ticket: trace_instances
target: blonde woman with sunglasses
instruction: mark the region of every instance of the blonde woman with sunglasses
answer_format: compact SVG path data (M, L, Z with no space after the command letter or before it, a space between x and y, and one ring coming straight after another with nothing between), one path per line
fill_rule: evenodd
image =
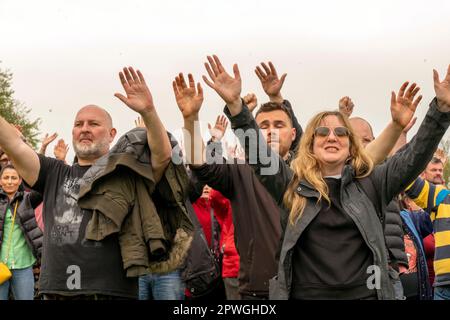
M407 146L383 163L376 166L355 136L347 118L338 112L322 112L313 117L303 134L297 154L289 167L263 143L257 146L261 155L260 147L265 148L270 155L273 163L250 163L264 185L287 215L282 221L288 221L283 226L284 232L279 261L278 276L270 281L271 299L392 299L396 297L391 280L396 277L394 270L388 267L388 256L385 244L382 222L386 204L421 173L433 154L450 123L450 65L445 79L441 82L436 71L434 71L434 84L436 95L416 135ZM392 91L391 100L392 121L377 141L379 150L383 150L382 154L387 154L412 118L422 96L414 99L420 89L414 84L404 83L397 94ZM224 99L227 104L229 118L233 129L258 130L256 123L245 105L237 99ZM262 140L251 141L247 139L240 139L246 150L246 156L249 161L256 156L248 153ZM263 169L273 165L274 160L278 162L279 168L276 174L264 175Z

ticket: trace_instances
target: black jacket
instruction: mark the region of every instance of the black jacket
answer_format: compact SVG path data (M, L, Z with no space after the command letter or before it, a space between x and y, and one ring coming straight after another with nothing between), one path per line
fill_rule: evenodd
M42 199L41 195L39 193L32 191L33 192L18 191L10 203L8 196L0 188L0 248L2 244L4 225L7 208L10 207L12 214L14 210L14 205L16 201L20 201L17 210L16 217L16 221L20 227L25 237L27 243L36 259L40 259L42 248L43 234L37 223L35 216L34 208L38 206Z
M385 222L384 231L386 240L386 244L390 252L390 260L391 265L398 271L398 265L408 266L408 259L405 252L404 239L403 225L402 220L400 215L400 211L396 198L387 205L385 215Z

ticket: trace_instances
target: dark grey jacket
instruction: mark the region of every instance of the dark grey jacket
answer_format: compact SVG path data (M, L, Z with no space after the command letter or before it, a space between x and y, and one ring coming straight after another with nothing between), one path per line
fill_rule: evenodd
M17 201L20 201L17 210L16 217L16 221L20 227L25 237L27 243L36 259L40 259L42 248L43 234L37 223L35 216L34 209L42 200L41 195L33 191L32 192L18 191L11 202L9 200L7 195L0 188L0 248L2 244L4 225L7 208L11 206L12 215L14 210L13 204Z
M430 108L416 135L404 150L396 154L383 163L375 167L369 177L379 194L379 202L376 207L370 200L355 177L353 168L349 165L345 166L342 173L341 186L341 203L344 209L354 221L367 245L372 252L374 263L380 270L380 286L377 290L378 299L394 299L394 292L389 273L387 254L382 226L375 208L381 208L381 213L386 212L386 207L393 197L403 190L420 174L430 160L442 137L450 124L450 114L440 112L437 108L436 98L430 103ZM277 279L271 281L270 290L272 299L290 299L292 283L292 263L293 249L301 235L308 225L321 210L321 203L317 203L319 193L307 181L301 181L295 191L308 199L302 217L295 225L287 224L285 232L280 256ZM264 165L259 162L251 164L262 182L279 205L283 205L282 198L293 175L292 171L276 154L266 147L267 151L273 162ZM234 128L259 130L247 107L244 106L243 111L234 117L229 117ZM261 175L261 169L271 166L274 162L278 163L279 169L276 175ZM250 147L257 151L259 146L248 146L252 143L265 142L261 139L250 141L246 139L240 143L245 146L247 156Z
M398 204L398 200L394 199L387 206L385 216L385 222L384 231L386 240L386 244L391 253L390 257L391 261L390 260L391 265L398 271L398 265L402 265L408 268L408 259L405 252L404 239L403 225Z

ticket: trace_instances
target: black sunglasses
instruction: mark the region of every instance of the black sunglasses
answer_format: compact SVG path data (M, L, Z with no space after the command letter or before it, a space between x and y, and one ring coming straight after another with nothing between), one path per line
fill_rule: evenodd
M349 130L345 127L336 127L332 129L334 133L335 136L340 137L348 137L350 134ZM327 127L317 127L314 132L315 136L323 137L327 137L330 133L331 132L331 128Z

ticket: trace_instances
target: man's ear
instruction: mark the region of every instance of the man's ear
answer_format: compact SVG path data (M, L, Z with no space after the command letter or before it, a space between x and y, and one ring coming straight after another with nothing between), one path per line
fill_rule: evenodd
M292 128L292 134L291 141L294 141L296 137L296 128Z
M117 133L117 130L114 128L113 127L110 131L110 141L111 143L114 139Z

